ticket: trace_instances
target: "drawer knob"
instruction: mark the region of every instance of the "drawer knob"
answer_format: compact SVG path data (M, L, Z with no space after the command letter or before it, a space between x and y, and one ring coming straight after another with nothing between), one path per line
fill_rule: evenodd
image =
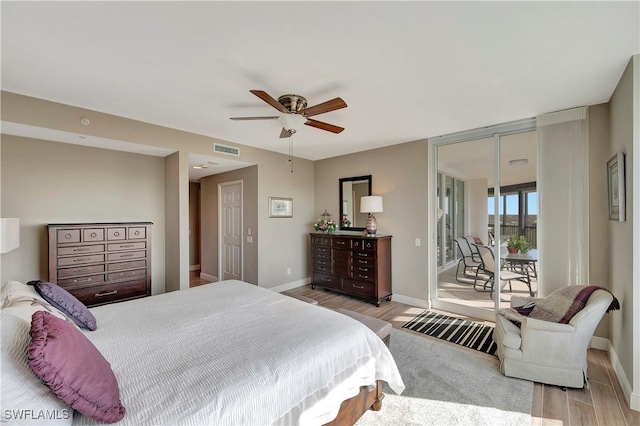
M116 236L116 237L120 235L120 234L117 230L115 233L114 231L114 236Z
M353 287L360 289L364 289L364 286L359 286L355 284L353 284Z
M73 250L75 252L88 251L91 249L88 247L84 247L86 248L77 248Z
M98 235L94 232L93 232L89 235L93 238L94 238Z
M325 281L330 282L331 280L332 279L326 278L323 277L322 280Z
M140 231L135 231L134 234L135 235L137 236L140 235Z
M364 275L360 274L359 275L358 274L359 278L366 279L368 279L368 275Z
M364 264L368 263L367 262L362 260L359 260L359 263Z
M65 234L64 238L67 239L71 239L72 237L70 233L66 233L68 234Z
M117 294L118 291L116 290L108 292L100 293L95 294L95 297L101 297L113 295Z

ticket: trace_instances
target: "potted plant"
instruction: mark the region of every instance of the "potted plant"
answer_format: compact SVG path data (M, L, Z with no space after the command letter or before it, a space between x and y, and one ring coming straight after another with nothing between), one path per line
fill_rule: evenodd
M524 236L510 236L507 242L507 248L510 253L518 253L518 251L521 253L525 253L530 249L529 245Z
M507 241L507 248L509 253L517 253L519 249L519 241L518 237L511 235Z

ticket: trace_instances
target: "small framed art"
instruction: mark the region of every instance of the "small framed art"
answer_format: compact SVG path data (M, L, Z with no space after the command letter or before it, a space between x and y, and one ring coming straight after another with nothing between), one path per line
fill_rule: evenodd
M293 198L269 197L269 218L289 218L293 217Z
M618 221L626 221L625 213L626 211L625 204L625 156L622 151L615 154L607 163L608 189L608 202L609 220Z

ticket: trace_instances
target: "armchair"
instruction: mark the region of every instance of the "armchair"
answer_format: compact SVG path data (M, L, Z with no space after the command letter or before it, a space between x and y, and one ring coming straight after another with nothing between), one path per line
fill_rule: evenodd
M497 355L500 360L500 369L507 376L519 378L547 384L576 388L582 388L587 381L587 352L594 331L603 316L609 309L614 299L611 293L598 289L591 294L583 309L576 313L567 324L547 321L523 316L520 328L500 313L496 313L496 320L493 338L497 345ZM529 298L524 299L512 298L512 307L516 307L535 299Z

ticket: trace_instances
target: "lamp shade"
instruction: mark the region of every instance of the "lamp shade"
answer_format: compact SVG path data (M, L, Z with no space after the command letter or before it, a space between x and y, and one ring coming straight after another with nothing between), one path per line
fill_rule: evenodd
M0 218L0 253L6 253L18 247L19 247L19 218Z
M381 196L361 196L360 211L362 213L372 213L383 212L383 201Z

